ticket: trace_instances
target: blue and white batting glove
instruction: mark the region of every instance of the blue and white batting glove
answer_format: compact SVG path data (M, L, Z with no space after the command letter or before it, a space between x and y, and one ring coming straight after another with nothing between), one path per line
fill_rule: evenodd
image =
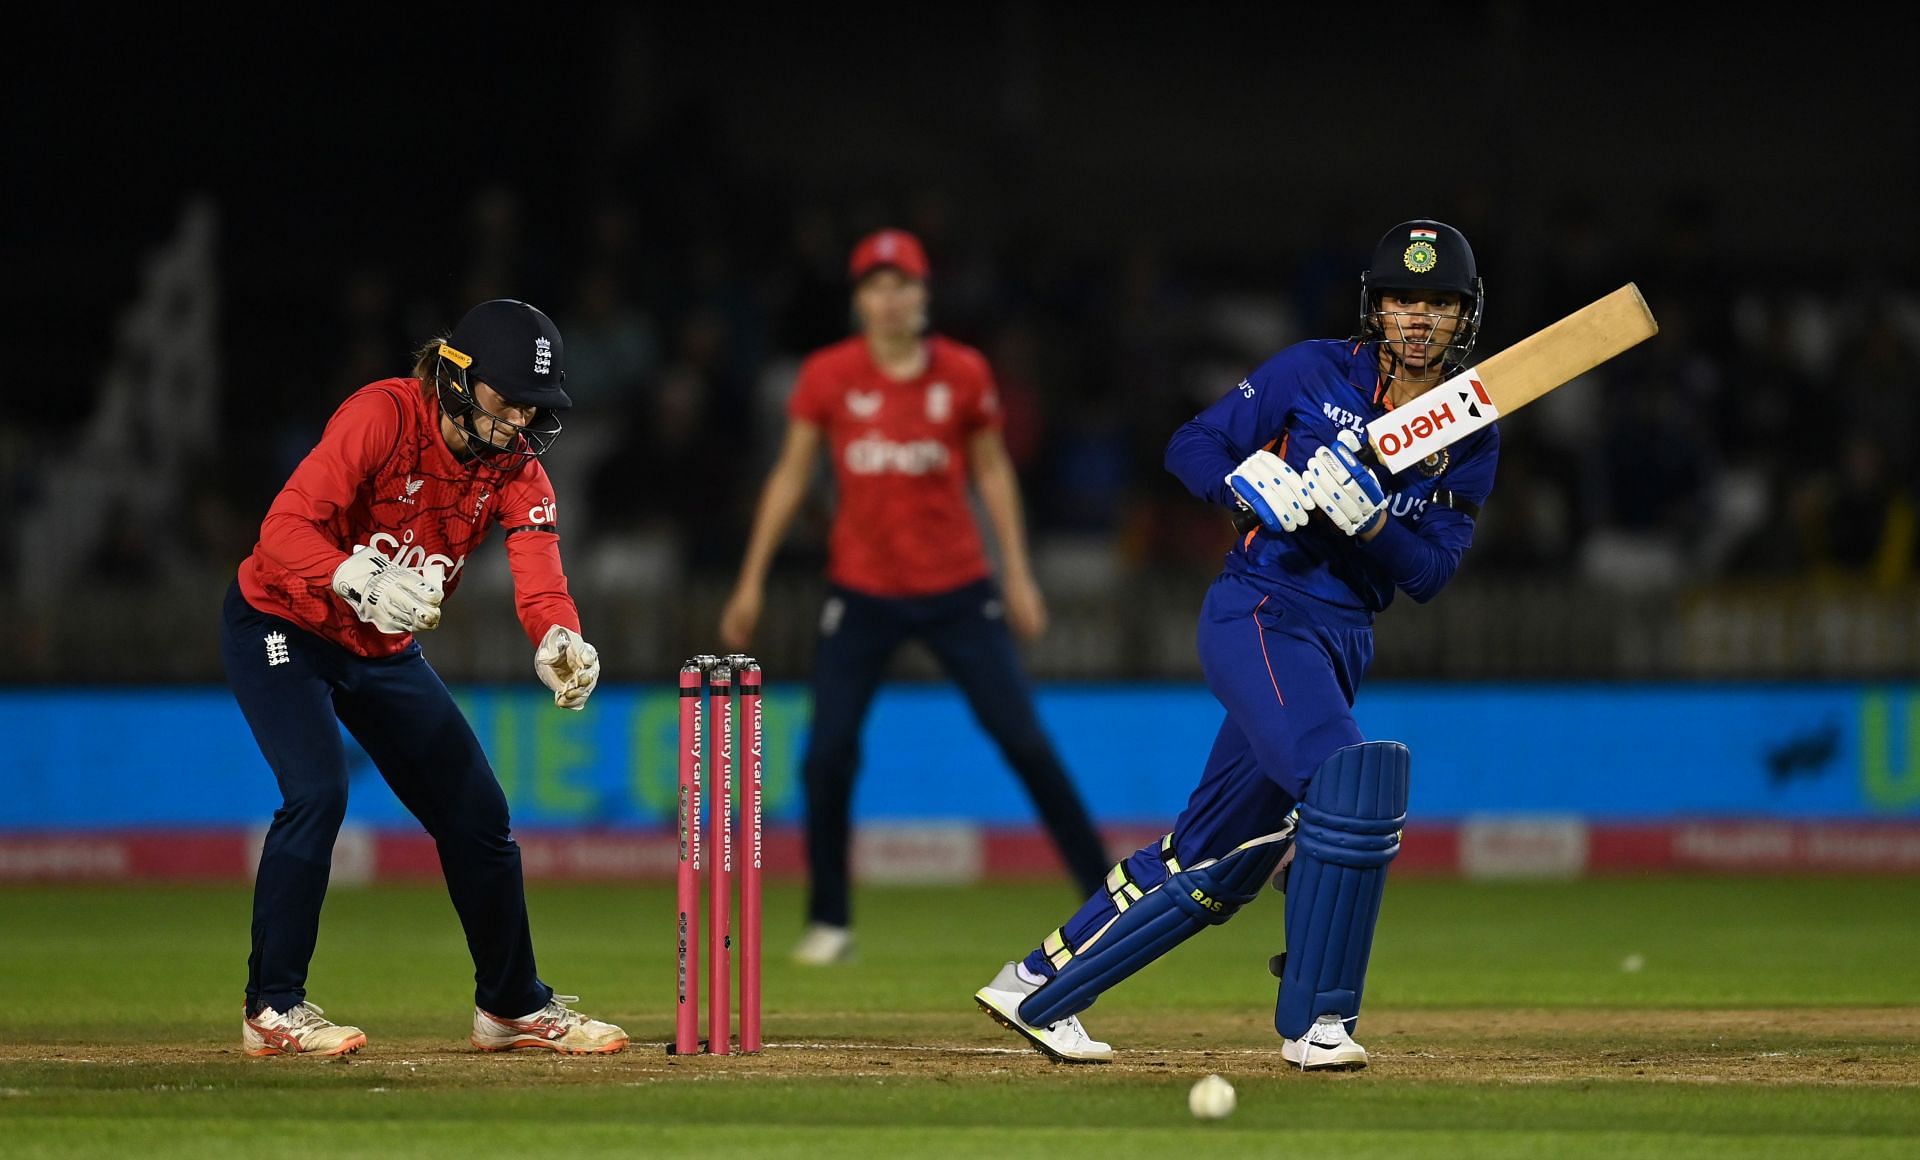
M1384 488L1358 457L1361 444L1359 436L1350 430L1342 429L1335 443L1316 449L1303 478L1310 503L1324 512L1339 530L1350 536L1366 531L1383 516L1386 499Z
M1313 508L1301 475L1282 459L1265 450L1260 450L1247 457L1225 480L1244 506L1256 514L1267 529L1273 532L1290 532L1305 526Z

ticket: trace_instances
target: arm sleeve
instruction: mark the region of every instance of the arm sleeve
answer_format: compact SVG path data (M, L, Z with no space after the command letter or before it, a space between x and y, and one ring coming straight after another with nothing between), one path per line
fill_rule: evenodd
M272 561L317 587L330 585L333 572L350 553L329 528L338 512L352 504L360 488L390 456L402 431L399 400L382 390L363 390L350 397L332 416L318 444L298 465L273 502L261 525L260 548Z
M1428 602L1450 582L1474 536L1474 519L1460 511L1430 506L1418 525L1408 525L1389 515L1380 532L1370 540L1358 541L1358 549L1386 570L1393 583L1418 603ZM1482 441L1446 479L1453 492L1479 506L1491 492L1498 451L1498 428L1488 428Z
M558 536L552 527L508 529L506 543L509 565L514 587L516 612L530 641L537 646L551 626L558 624L578 634L581 630L576 606L570 594L561 561Z
M1299 378L1287 351L1282 351L1173 433L1166 450L1164 464L1195 496L1219 504L1232 504L1234 497L1224 478L1248 456L1279 438L1284 431L1289 411L1299 393Z
M499 509L514 592L516 612L530 641L537 646L551 626L558 624L579 634L579 618L562 565L552 489L543 467L534 461L503 490Z
M1463 514L1445 509L1430 509L1417 531L1389 515L1380 532L1371 539L1359 543L1360 550L1386 569L1393 583L1417 602L1424 603L1432 599L1453 577L1473 535L1473 520Z
M832 400L828 384L815 359L811 358L803 363L788 401L788 413L790 417L808 422L825 429L832 418Z

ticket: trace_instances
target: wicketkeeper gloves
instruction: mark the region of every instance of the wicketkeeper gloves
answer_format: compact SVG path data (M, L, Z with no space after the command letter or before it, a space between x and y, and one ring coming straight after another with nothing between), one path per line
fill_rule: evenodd
M597 683L600 672L597 650L569 629L557 624L549 628L535 652L535 670L540 679L554 694L555 705L577 711L583 707Z
M433 629L440 621L443 590L438 578L397 564L379 552L369 549L356 552L335 569L330 586L355 612L361 620L371 624L382 633L397 635Z

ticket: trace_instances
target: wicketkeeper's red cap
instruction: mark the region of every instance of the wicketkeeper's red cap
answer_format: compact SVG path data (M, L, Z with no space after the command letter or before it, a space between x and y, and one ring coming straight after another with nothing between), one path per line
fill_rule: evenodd
M917 237L905 230L886 228L870 234L861 240L854 248L849 265L849 278L856 283L875 270L884 267L892 267L915 279L926 279L929 272L929 265L923 246Z

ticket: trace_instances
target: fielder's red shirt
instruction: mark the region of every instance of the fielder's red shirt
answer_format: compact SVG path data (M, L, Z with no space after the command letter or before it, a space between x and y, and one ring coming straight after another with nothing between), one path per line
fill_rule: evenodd
M838 500L830 535L828 579L845 587L878 596L916 596L948 591L989 576L990 567L969 501L969 439L981 429L997 429L1002 422L994 379L984 356L969 346L937 336L929 337L925 372L907 382L890 379L875 365L864 337L855 336L814 353L803 365L789 405L789 416L817 425L825 432L833 464Z
M407 647L413 636L385 634L361 620L331 588L332 572L358 547L373 547L401 565L438 573L450 601L468 558L496 522L504 528L518 616L535 645L556 622L578 633L579 621L560 562L555 505L547 475L536 459L508 472L457 459L440 434L438 403L428 398L417 378L394 378L369 384L351 395L333 414L320 440L290 476L262 521L258 543L238 569L241 592L256 610L288 620L363 657L388 657Z

